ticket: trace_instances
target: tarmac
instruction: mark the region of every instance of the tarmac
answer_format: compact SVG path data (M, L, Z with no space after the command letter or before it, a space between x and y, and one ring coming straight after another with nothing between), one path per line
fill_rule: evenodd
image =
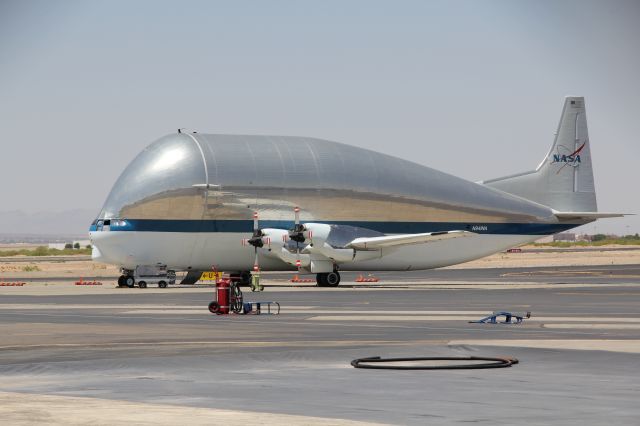
M318 288L311 284L290 284L284 274L264 274L265 291L258 294L245 290L245 300L280 302L281 315L211 315L206 306L213 298L213 287L200 285L139 289L117 288L112 280L103 280L104 285L83 287L65 281L31 282L24 287L0 287L0 422L4 424L213 424L415 424L545 424L564 425L637 424L640 414L640 265L610 265L585 267L452 269L427 271L374 273L380 283L354 283L355 273L345 273L340 288ZM513 356L521 362L511 368L482 370L400 371L354 369L349 362L359 357L467 356ZM533 314L521 324L471 324L467 322L501 310Z

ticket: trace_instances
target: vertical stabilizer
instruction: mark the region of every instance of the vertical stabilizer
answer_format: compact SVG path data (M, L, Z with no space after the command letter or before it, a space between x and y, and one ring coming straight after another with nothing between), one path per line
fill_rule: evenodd
M559 125L556 133L554 142L548 154L536 170L506 177L484 181L483 184L505 192L525 198L550 207L558 211L577 212L596 212L597 208L589 140L588 135L584 97L566 97Z

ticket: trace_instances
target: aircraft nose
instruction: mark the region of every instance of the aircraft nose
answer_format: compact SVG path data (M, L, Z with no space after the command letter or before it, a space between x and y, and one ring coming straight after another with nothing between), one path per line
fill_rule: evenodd
M92 260L96 262L100 262L104 263L105 259L98 247L96 245L92 245L92 249L91 256Z

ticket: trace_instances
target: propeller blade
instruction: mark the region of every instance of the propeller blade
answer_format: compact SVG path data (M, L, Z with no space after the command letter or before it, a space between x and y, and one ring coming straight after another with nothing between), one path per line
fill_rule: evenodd
M299 211L300 213L300 208L296 206L294 209L295 219L295 224L297 229L297 225L301 224L300 223L300 218Z
M257 234L258 228L259 230L258 217L258 212L256 211L254 211L253 216L253 225L254 235Z

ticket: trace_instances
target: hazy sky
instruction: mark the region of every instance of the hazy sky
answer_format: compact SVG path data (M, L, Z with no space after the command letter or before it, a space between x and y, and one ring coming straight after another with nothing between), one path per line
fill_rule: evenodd
M542 160L552 142L565 94L585 96L600 211L640 212L639 180L640 136L640 1L169 1L0 1L0 210L55 211L78 208L100 209L115 179L134 156L152 141L183 126L201 132L313 136L378 150L475 181L532 169ZM640 217L598 221L597 232L640 232Z

